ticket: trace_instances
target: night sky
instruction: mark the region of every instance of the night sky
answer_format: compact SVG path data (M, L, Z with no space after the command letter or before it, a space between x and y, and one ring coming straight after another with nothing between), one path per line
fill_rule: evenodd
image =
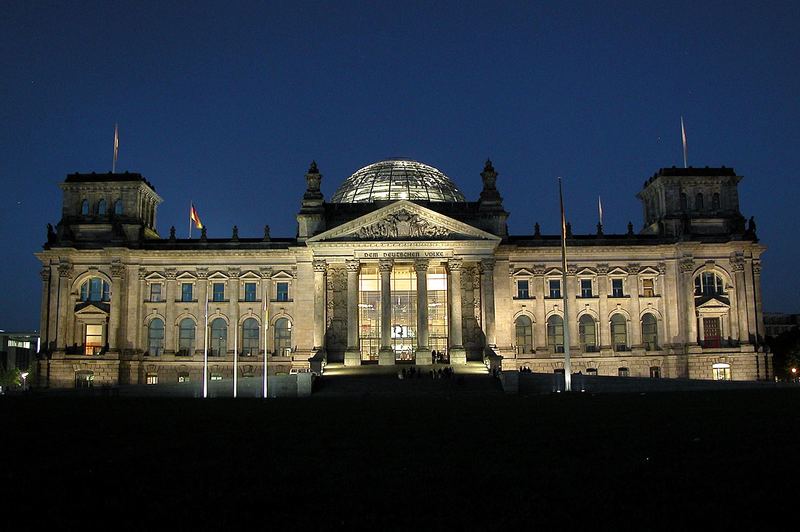
M598 195L602 195L606 232L624 233L629 219L640 229L643 211L635 197L645 179L663 166L681 166L680 117L685 117L691 166L729 166L745 177L739 186L742 214L756 217L759 238L767 245L762 274L765 311L799 312L800 281L795 273L800 157L800 2L562 2L218 2L50 2L10 0L0 8L0 208L1 275L4 282L0 330L39 329L40 265L33 255L46 239L46 223L58 223L61 211L60 183L69 172L111 171L114 123L120 123L119 171L141 172L165 200L158 212L158 231L165 237L174 224L181 238L187 234L189 202L194 201L210 237L228 237L236 224L242 237L260 237L266 223L276 237L294 237L306 169L313 158L320 165L326 199L357 168L391 156L409 157L433 165L451 177L471 201L477 199L487 155L495 164L512 234L530 234L537 220L546 234L558 232L557 175L564 178L566 208L575 233L595 232Z

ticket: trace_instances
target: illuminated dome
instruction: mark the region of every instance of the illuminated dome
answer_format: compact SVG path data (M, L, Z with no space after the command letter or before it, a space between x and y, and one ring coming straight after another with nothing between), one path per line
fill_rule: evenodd
M390 159L371 164L360 169L346 179L331 198L331 203L366 203L382 200L419 200L439 202L462 202L466 201L464 196L446 175L434 167L415 161L404 159Z

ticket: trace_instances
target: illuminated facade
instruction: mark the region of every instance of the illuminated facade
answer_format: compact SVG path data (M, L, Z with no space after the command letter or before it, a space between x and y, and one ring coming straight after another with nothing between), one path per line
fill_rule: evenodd
M71 174L61 185L64 195L62 220L48 232L46 248L37 254L42 263L42 342L47 356L39 362L38 383L60 387L126 383L173 383L202 380L203 353L208 349L211 380L247 377L262 375L265 352L271 373L322 368L324 364L430 364L437 354L456 366L471 360L492 360L506 369L526 368L548 374L563 368L564 330L569 328L573 370L586 374L748 380L771 378L771 359L761 346L764 333L760 286L760 256L765 250L739 211L737 188L740 177L730 168L662 169L647 181L637 197L643 202L645 223L639 234L604 234L601 225L594 234L569 234L566 286L562 286L560 236L539 234L509 235L495 170L488 160L481 174L483 189L477 201L467 201L452 180L439 170L419 162L394 159L371 164L352 174L326 203L320 189L322 176L314 163L307 173L296 238L272 238L267 227L263 236L218 238L177 239L173 230L165 239L156 233L156 210L161 200L153 186L138 174ZM570 313L565 318L562 298L566 289Z

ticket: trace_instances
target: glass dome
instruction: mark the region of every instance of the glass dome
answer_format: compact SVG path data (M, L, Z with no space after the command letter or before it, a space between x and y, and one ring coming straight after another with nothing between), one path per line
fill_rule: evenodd
M403 159L390 159L371 164L360 169L346 179L331 198L331 203L366 203L382 200L419 200L439 202L466 202L464 195L446 175L434 167L415 161Z

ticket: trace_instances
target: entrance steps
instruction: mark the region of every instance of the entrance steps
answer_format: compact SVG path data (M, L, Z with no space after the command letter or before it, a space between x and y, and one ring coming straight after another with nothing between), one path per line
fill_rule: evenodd
M400 364L392 366L369 365L354 367L347 367L341 364L330 364L326 366L323 376L316 381L313 397L406 396L446 396L468 394L503 394L499 380L491 376L483 362L470 362L465 365L453 366L454 374L449 377L433 378L430 373L450 366L442 364L426 366L416 366ZM412 377L398 378L404 368L407 372L413 367L419 374Z

